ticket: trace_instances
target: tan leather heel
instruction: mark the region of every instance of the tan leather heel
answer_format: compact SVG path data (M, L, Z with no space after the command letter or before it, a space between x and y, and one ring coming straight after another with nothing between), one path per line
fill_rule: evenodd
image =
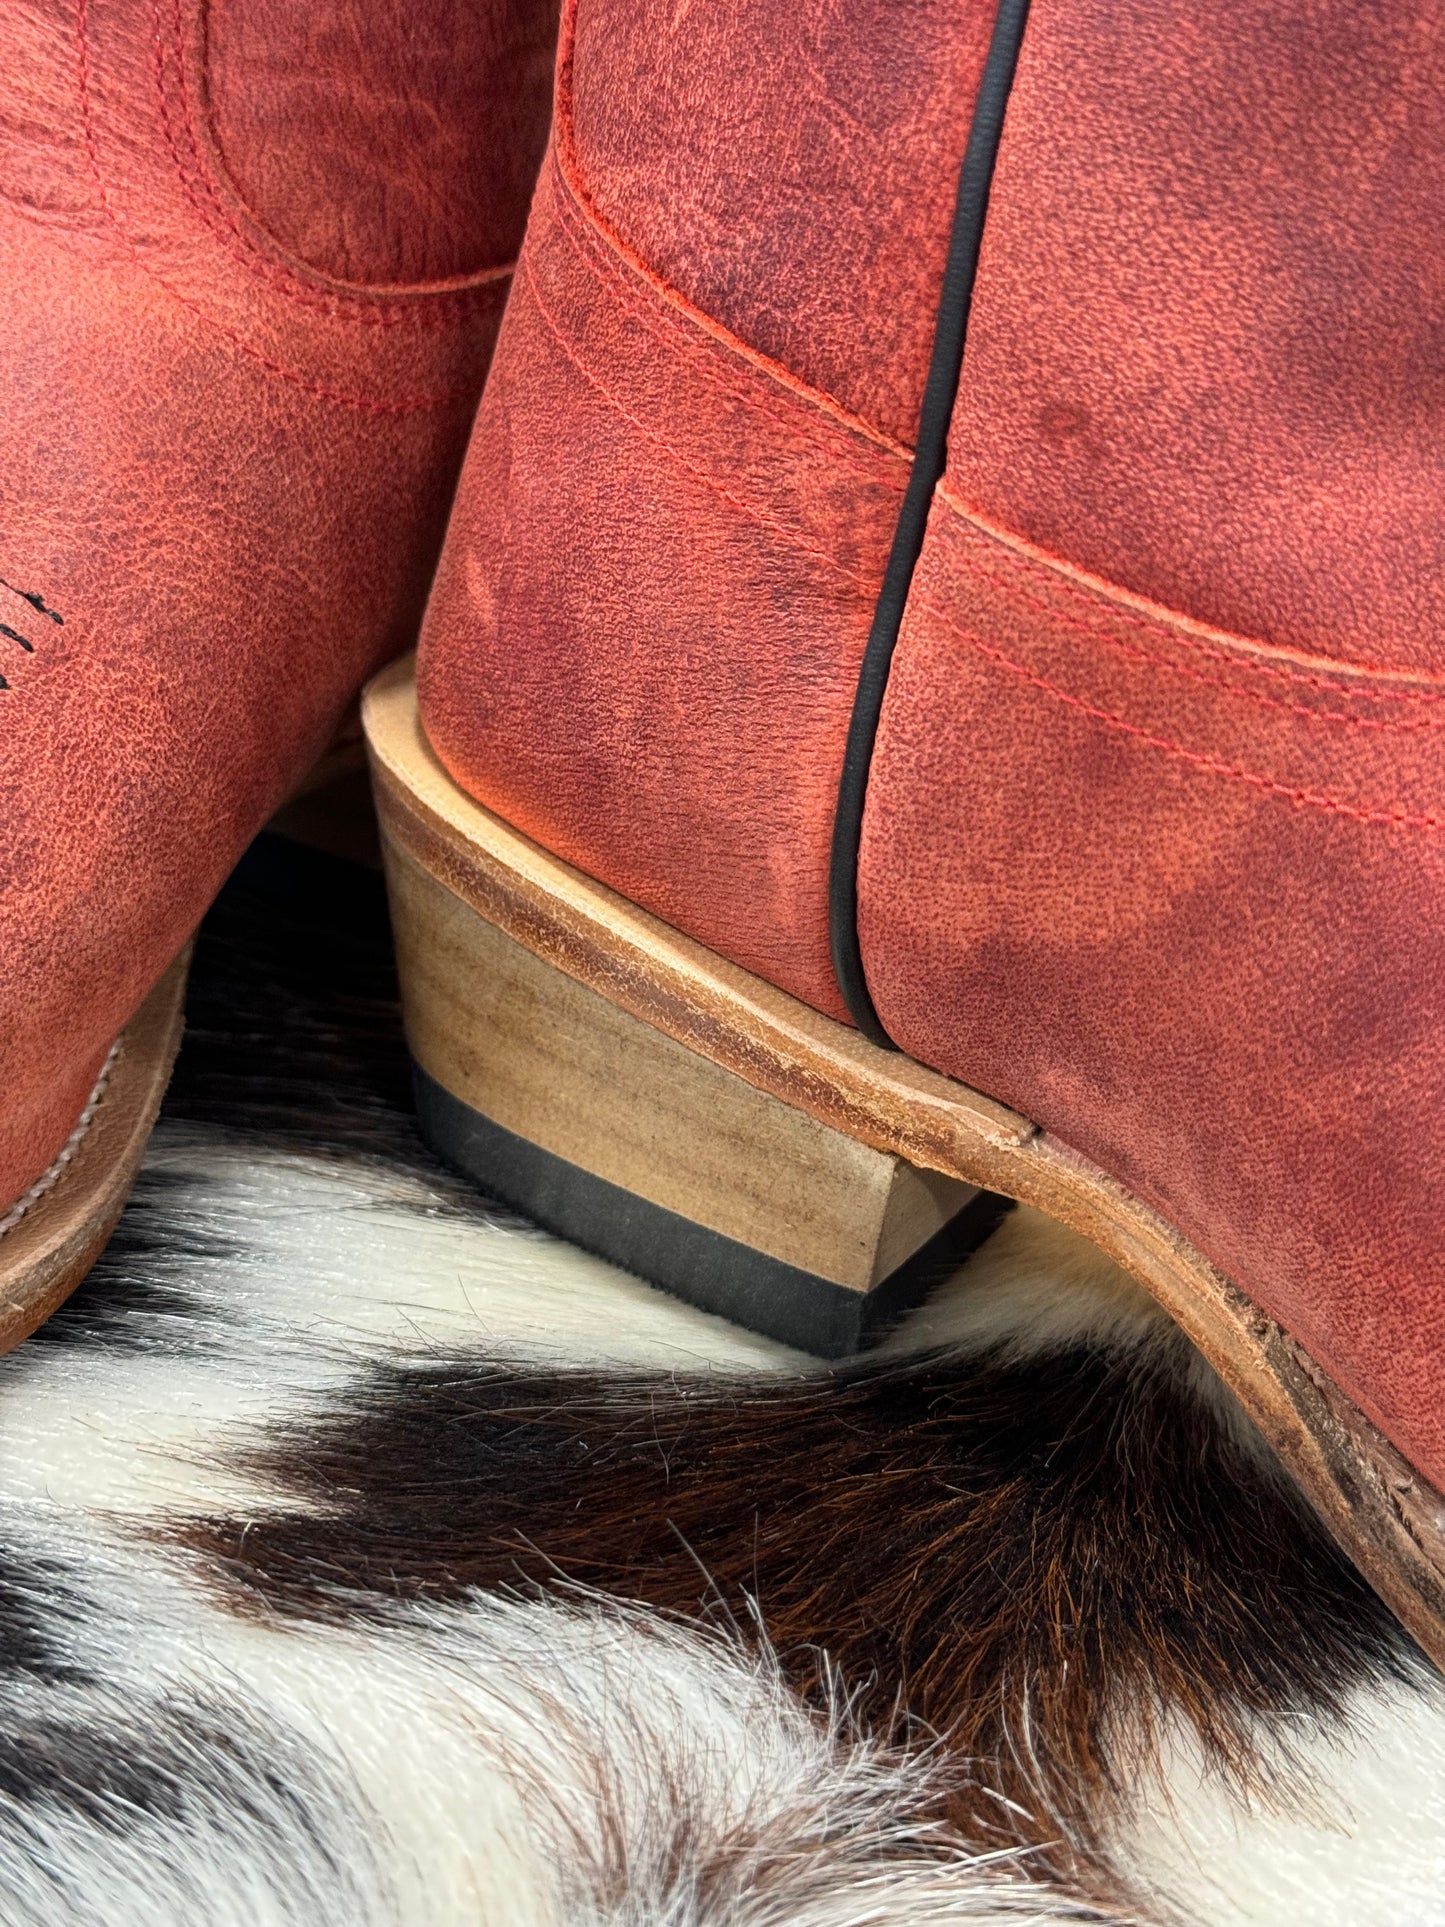
M970 1187L1034 1204L1091 1238L1161 1301L1235 1394L1349 1553L1437 1664L1445 1662L1445 1504L1287 1334L1157 1215L1085 1159L1002 1105L863 1038L717 956L536 846L468 797L439 764L420 728L410 659L386 669L367 690L363 711L395 918L409 1041L418 1064L424 1126L441 1148L485 1182L588 1245L585 1186L562 1213L553 1212L545 1174L564 1159L621 1193L679 1216L719 1209L736 1159L725 1238L767 1219L796 1233L786 1259L733 1298L692 1294L753 1324L825 1348L819 1315L778 1304L800 1279L830 1280L822 1260L851 1156L865 1148L883 1160L859 1186L847 1227L871 1254L833 1288L869 1295L888 1241L890 1186L963 1201ZM674 1289L689 1289L639 1236L631 1262Z

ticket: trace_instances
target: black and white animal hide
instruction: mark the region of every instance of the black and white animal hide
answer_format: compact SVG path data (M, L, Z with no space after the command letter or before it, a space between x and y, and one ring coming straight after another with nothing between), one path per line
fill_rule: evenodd
M873 1357L830 1369L714 1320L533 1229L442 1171L414 1137L379 885L369 874L263 839L203 933L179 1072L134 1199L93 1278L38 1336L0 1363L0 1921L11 1927L880 1927L1122 1920L1320 1927L1445 1923L1445 1707L1440 1684L1297 1502L1208 1370L1137 1290L1086 1246L1022 1211Z

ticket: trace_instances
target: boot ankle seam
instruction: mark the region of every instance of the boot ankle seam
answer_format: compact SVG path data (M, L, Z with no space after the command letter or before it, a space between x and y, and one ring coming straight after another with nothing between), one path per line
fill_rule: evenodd
M1445 679L1397 665L1325 661L1318 673L1262 659L1262 651L1278 650L1279 645L1221 630L1212 631L1223 641L1236 644L1237 654L1189 632L1194 619L1161 606L1157 616L1130 607L1125 599L1133 593L1101 577L1080 583L1069 578L1077 566L1065 558L1031 552L1027 539L996 526L944 483L938 488L938 498L971 535L1000 550L1054 594L1099 614L1106 608L1112 618L1149 636L1180 645L1208 659L1344 699L1445 704ZM1431 685L1424 688L1391 688L1396 679ZM1352 687L1349 680L1369 682L1369 687Z
M364 285L338 284L334 295L309 291L307 282L286 259L272 261L246 234L220 196L199 137L191 102L192 89L185 69L185 48L179 0L174 3L175 30L171 50L176 69L176 86L194 166L194 178L185 170L173 125L166 84L160 0L151 0L153 77L165 146L178 182L189 204L223 252L247 272L263 280L283 300L351 325L375 327L415 327L419 332L445 326L451 317L437 304L450 299L458 304L488 293L515 272L515 260L462 279L461 285L428 287L424 284L409 292L368 288ZM393 307L400 301L408 304L401 312L375 313L366 308ZM197 193L198 182L212 213L208 213ZM252 215L261 233L267 233L265 223Z
M1357 730L1408 733L1445 730L1445 715L1377 717L1313 708L1302 702L1285 701L1169 658L1167 654L1124 640L1107 625L1112 620L1169 643L1176 643L1246 675L1264 674L1312 688L1328 696L1366 700L1411 699L1436 705L1445 698L1432 692L1392 692L1373 689L1340 690L1322 677L1294 676L1243 656L1215 649L1161 623L1151 623L1109 603L1103 593L1093 600L1059 583L1059 593L1092 610L1098 621L1067 613L967 552L951 556L951 564L1054 623L1102 643L1125 657L1283 714ZM944 496L944 506L954 507Z
M824 564L872 596L881 580L881 571L874 577L864 576L851 569L827 548L807 542L806 538L735 493L700 465L691 461L624 406L584 363L543 301L529 257L523 253L523 278L535 309L563 355L614 413L684 470L743 515L769 531L796 550Z
M90 82L90 46L87 29L88 0L76 0L78 75L85 150L103 213L136 269L172 300L262 368L322 402L380 415L396 415L475 402L480 382L434 395L382 398L358 396L334 389L272 359L194 300L179 291L145 261L110 203L96 141Z
M1370 808L1282 781L1195 749L1171 737L1155 733L1112 710L1065 689L1010 656L976 632L959 623L940 606L920 593L910 604L998 666L1061 703L1140 742L1198 768L1244 784L1272 796L1364 824L1426 834L1445 830L1445 817L1396 809Z
M732 385L706 363L704 344L685 345L668 337L658 323L648 317L646 307L628 287L614 251L606 248L606 240L558 170L553 180L553 204L557 228L584 269L671 354L696 369L703 379L750 411L778 424L789 438L849 468L871 484L889 488L901 496L905 478L877 474L856 455L835 446L788 419L761 400ZM838 424L842 432L864 441L878 454L906 464L910 451L899 445L891 445L848 424ZM692 321L686 310L671 302L684 326ZM720 353L733 353L723 341L715 344ZM808 405L801 396L795 398L801 408ZM744 367L754 363L744 358Z

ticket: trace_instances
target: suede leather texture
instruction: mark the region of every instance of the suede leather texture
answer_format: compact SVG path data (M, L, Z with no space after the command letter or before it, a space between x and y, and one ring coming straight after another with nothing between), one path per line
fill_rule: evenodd
M1445 1146L1442 386L1445 30L1434 4L1291 9L1267 0L1034 0L997 164L950 450L882 711L860 854L860 939L876 1007L905 1050L1020 1109L1150 1202L1296 1336L1432 1482L1445 1490L1445 1292L1438 1238ZM454 776L527 833L739 963L840 1016L825 940L829 835L852 689L907 469L956 172L992 10L866 8L770 10L577 0L564 30L555 136L424 633L419 675L425 726Z
M948 458L953 486L998 522L1099 576L1219 628L1308 655L1436 673L1445 665L1445 526L1440 515L1441 333L1445 287L1445 25L1437 0L1355 0L1314 8L1230 0L1226 12L1201 0L1046 0L1031 17L999 155Z
M586 0L577 9L572 111L577 168L602 219L670 286L747 344L901 442L914 441L956 184L994 13L993 0L891 5L868 0L723 0L679 7L678 0Z
M1437 1487L1445 1488L1445 1279L1440 1204L1445 1182L1445 481L1439 321L1445 309L1445 24L1437 7L1291 9L1237 0L1220 32L1218 9L1130 0L1043 0L1033 11L999 156L950 451L887 692L871 776L860 868L862 947L882 1020L903 1048L1016 1106L1152 1203L1299 1340Z
M254 222L292 255L334 279L373 286L471 276L511 266L542 156L549 116L556 40L556 0L429 0L419 7L414 0L209 0L204 22L205 98L217 157ZM176 31L174 0L162 0L168 35Z
M500 211L476 242L500 264L462 283L367 291L333 283L284 250L237 197L211 137L203 14L168 0L26 0L6 17L6 101L0 120L0 394L0 960L0 1211L48 1167L75 1123L109 1045L186 938L247 841L319 754L365 675L412 642L505 293L508 222L515 245L524 214L512 155L499 172ZM388 233L410 202L371 191L387 166L374 153L357 204L339 217L365 267L396 259ZM308 196L346 193L339 155L353 124L329 142L324 115L314 128L324 167L297 170L287 232L306 229ZM454 107L487 122L496 92L513 112L508 75L490 57L477 64L470 97L453 74ZM544 138L545 102L528 134L535 156ZM248 25L253 52L269 11L258 6ZM226 0L227 31L240 21L243 0Z
M865 419L694 304L629 243L595 198L581 130L585 93L607 192L653 178L636 207L673 206L672 150L704 137L702 104L719 68L709 9L690 10L669 39L657 9L583 0L564 19L553 139L425 625L418 664L422 716L436 752L467 790L539 841L705 943L834 1015L845 1014L828 958L827 848L854 686L908 468L905 452L877 419ZM946 253L948 216L926 156L905 142L894 173L864 184L873 201L853 222L881 229L909 196L911 168L933 213L902 305L914 343L897 413L916 414L927 332ZM822 8L790 13L785 44L762 37L754 63L728 83L793 143L802 60L790 36L822 32ZM748 322L774 264L784 277L790 247L757 257L759 211L744 195L714 259L734 261L740 297L731 318ZM967 58L954 40L930 121L961 146L986 40L988 19L974 19ZM857 275L814 312L817 368L836 352L841 318L877 307ZM819 237L826 237L836 163L830 147L810 192ZM875 16L869 58L889 72L890 43ZM684 196L675 223L683 253L696 211ZM617 103L603 137L596 129L607 96ZM755 190L768 172L751 156ZM869 91L850 74L849 98Z

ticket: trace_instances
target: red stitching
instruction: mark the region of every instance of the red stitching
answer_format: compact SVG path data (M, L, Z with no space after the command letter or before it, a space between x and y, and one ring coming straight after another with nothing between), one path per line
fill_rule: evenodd
M223 251L247 272L262 277L286 300L334 319L371 327L412 326L422 330L445 325L448 317L433 306L381 313L369 308L357 309L346 304L396 302L397 296L369 292L340 292L328 298L310 294L284 266L269 261L237 227L232 215L219 198L204 165L185 74L184 28L180 0L174 2L174 47L180 95L196 178L221 228L207 215L181 160L172 129L165 81L160 0L152 0L152 39L157 92L166 143L177 176L190 203ZM470 287L443 291L447 295L474 296L494 285L495 275ZM422 297L432 303L444 296Z
M892 476L881 476L857 457L827 443L752 396L728 384L707 364L701 353L665 334L648 316L641 303L628 293L620 274L593 239L589 227L573 230L586 219L569 190L565 199L554 184L552 200L560 230L571 245L584 270L605 285L615 300L635 317L644 329L680 360L688 362L707 381L750 410L776 422L790 439L803 443L863 476L871 483L901 495L907 483ZM896 461L902 459L880 445L878 451ZM553 181L564 187L557 172Z
M553 158L558 172L595 231L600 244L623 260L663 301L737 357L827 416L908 460L910 453L884 430L749 345L659 276L606 218L585 185L576 149L571 76L575 37L576 0L568 0L562 11L555 73Z
M1230 666L1318 690L1338 698L1371 701L1409 701L1433 704L1445 702L1445 691L1385 688L1376 690L1342 687L1325 677L1252 660L1247 661L1160 622L1121 608L1115 613L1116 620ZM1009 554L1058 594L1097 613L1097 596L1064 580L1046 564L1012 547ZM982 539L993 540L967 504L940 485L938 497ZM1381 678L1407 673L1385 665L1354 664L1342 665L1341 674L1356 672Z
M174 300L264 368L322 401L379 414L401 414L475 399L475 385L433 396L377 400L336 391L270 359L171 285L142 258L111 205L106 190L95 138L89 79L88 0L76 0L77 63L84 143L102 210L137 268Z
M827 550L807 543L794 532L725 487L721 482L688 460L680 451L660 438L618 400L579 358L543 301L528 254L524 251L522 266L537 310L566 358L623 420L700 482L746 516L763 526L803 553L812 556L874 595L881 585L881 577L866 578L849 569Z
M1138 740L1210 772L1238 780L1267 793L1277 795L1300 805L1317 808L1365 823L1424 830L1445 829L1445 818L1399 811L1368 810L1319 793L1277 782L1263 775L1192 750L1177 741L1151 733L1114 712L1089 703L1017 663L976 634L961 627L940 608L920 597L918 605L948 630L1011 673L1063 703Z
M1445 729L1445 716L1413 719L1368 718L1343 712L1315 710L1304 704L1284 702L1177 662L1127 642L1105 628L1064 613L1010 580L987 569L980 560L966 554L952 558L959 567L1047 616L1052 621L1103 642L1129 658L1243 698L1280 713L1297 715L1311 721L1339 723L1349 728L1402 733ZM1254 666L1216 650L1215 656L1246 673ZM1166 637L1173 633L1160 628L1157 633ZM1366 697L1374 692L1360 691L1353 693Z

